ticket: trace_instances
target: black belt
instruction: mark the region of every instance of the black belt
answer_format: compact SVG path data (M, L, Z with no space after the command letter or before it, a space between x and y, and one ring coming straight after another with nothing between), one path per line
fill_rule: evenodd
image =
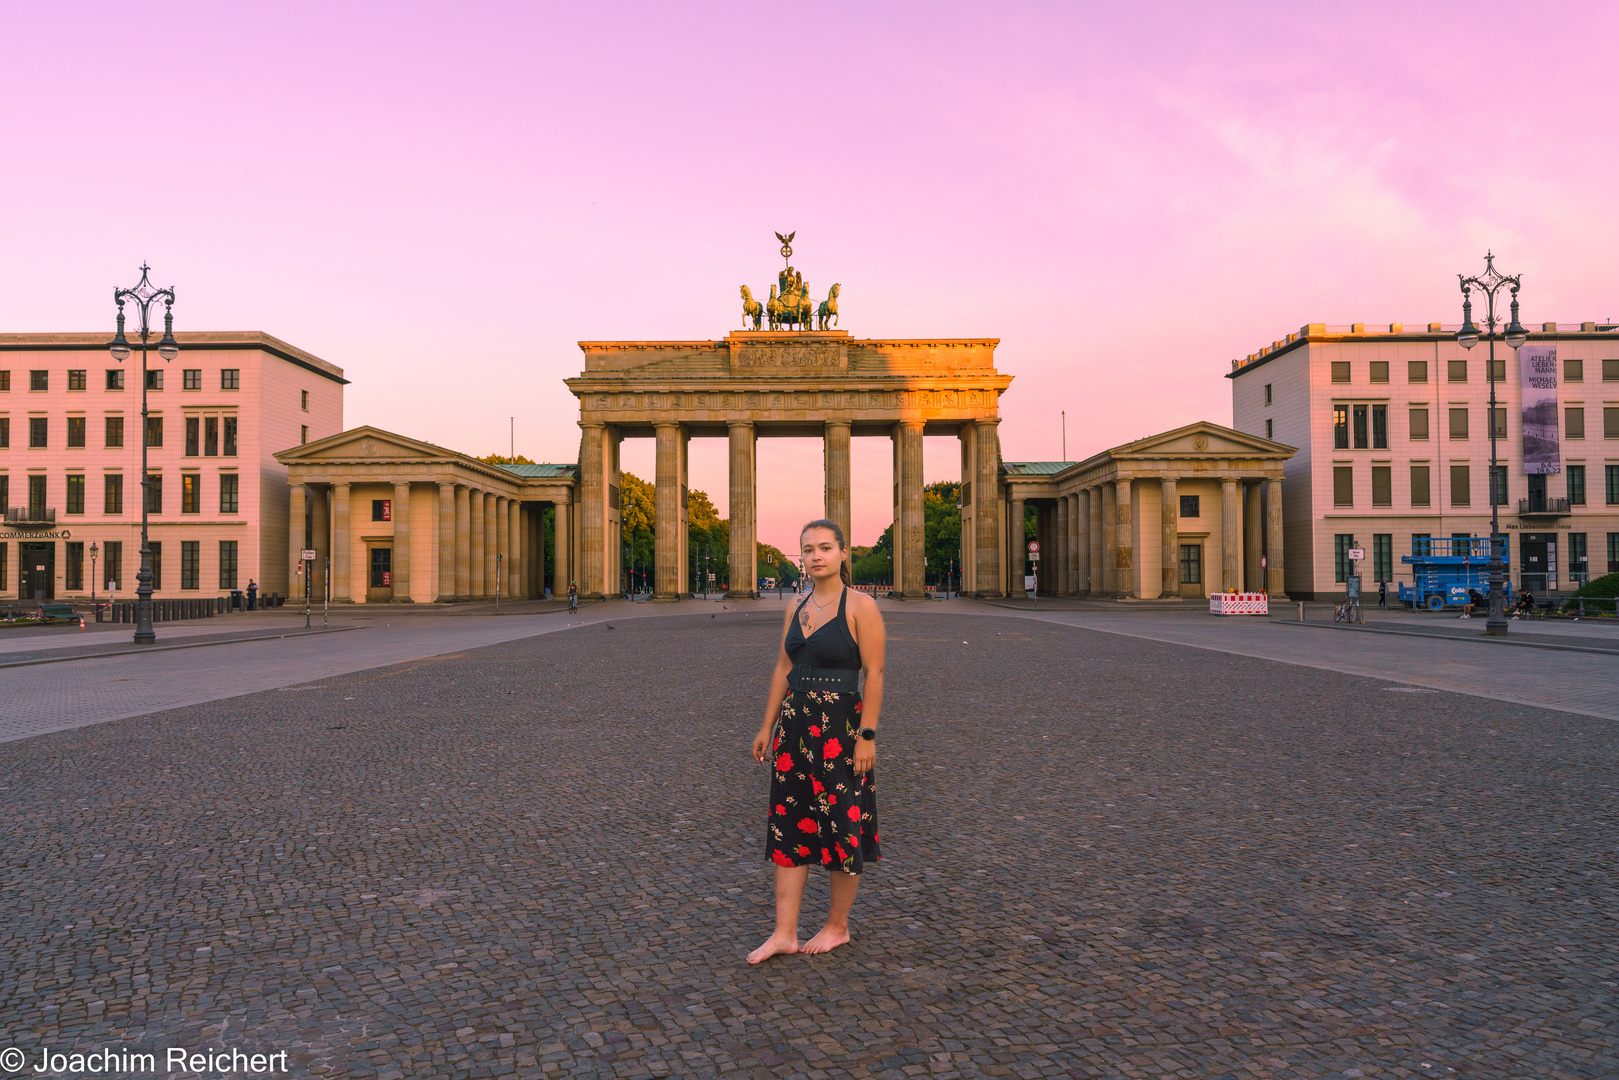
M822 668L800 663L791 669L787 681L791 689L803 691L859 692L859 673L858 669Z

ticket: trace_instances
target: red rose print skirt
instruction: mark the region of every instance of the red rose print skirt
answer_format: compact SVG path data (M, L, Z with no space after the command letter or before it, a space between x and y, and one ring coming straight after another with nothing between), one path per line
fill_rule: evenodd
M853 768L854 750L861 722L861 701L858 693L788 690L770 752L774 758L767 837L767 856L782 867L816 864L851 874L860 874L866 862L880 859L874 771L857 776Z

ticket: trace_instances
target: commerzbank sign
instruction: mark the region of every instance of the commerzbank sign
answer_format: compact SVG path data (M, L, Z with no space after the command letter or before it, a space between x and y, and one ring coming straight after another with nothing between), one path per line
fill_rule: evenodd
M14 529L0 530L0 539L18 539L25 540L58 539L66 540L71 538L71 530L65 529L46 531L25 531Z

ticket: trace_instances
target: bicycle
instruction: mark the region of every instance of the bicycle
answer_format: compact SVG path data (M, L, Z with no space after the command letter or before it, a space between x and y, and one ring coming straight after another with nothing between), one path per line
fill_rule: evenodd
M1335 607L1333 617L1334 623L1346 622L1350 623L1359 622L1358 601L1346 598Z

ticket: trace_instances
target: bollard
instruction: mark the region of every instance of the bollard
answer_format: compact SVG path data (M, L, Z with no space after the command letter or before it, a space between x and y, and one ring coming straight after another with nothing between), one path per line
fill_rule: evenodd
M1302 601L1298 601L1298 621L1303 622L1305 621L1305 603Z

